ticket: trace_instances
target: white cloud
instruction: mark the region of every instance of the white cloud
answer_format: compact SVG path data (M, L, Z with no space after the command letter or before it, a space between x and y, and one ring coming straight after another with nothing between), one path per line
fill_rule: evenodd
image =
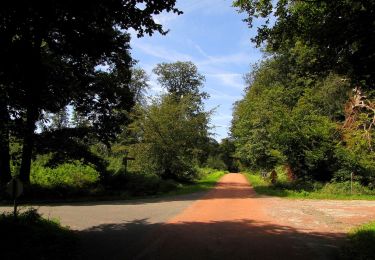
M172 12L166 13L168 12L163 12L163 13L156 15L153 16L154 21L159 24L163 25L164 29L168 29L168 26L171 22L176 20L179 16L178 14Z
M217 56L208 56L207 59L198 62L198 65L204 66L205 65L212 65L210 64L217 65L237 64L249 64L250 59L248 54L244 52L239 52L241 53L236 53L227 55Z
M212 87L206 87L207 90L210 95L210 100L222 100L229 101L233 102L242 98L241 96L237 95L235 95L227 94L223 92L216 89L210 88Z
M194 59L190 56L186 54L178 52L178 51L167 49L162 46L151 45L140 41L133 41L132 47L137 49L143 52L144 53L160 59L173 62L178 61L187 61L192 60Z
M205 76L209 77L213 77L220 81L222 85L228 86L241 90L245 89L244 88L243 76L241 74L235 73L219 73L215 74L208 74Z

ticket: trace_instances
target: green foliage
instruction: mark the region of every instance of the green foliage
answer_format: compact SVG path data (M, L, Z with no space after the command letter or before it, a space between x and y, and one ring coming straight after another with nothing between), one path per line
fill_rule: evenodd
M158 2L146 0L125 2L120 0L104 2L94 0L86 2L59 1L42 3L30 1L26 2L18 1L5 3L0 10L0 39L0 84L0 182L10 178L9 135L17 136L23 140L20 177L25 183L29 183L31 161L34 150L36 124L38 120L45 120L46 113L54 113L54 129L63 126L65 115L59 113L68 105L73 106L83 120L76 120L80 126L89 126L93 137L107 145L116 137L121 125L127 122L127 113L134 104L134 89L130 89L133 60L130 55L130 35L128 31L131 27L140 37L146 34L151 35L155 32L166 34L164 27L153 19L163 11L182 14L175 6L176 0L171 0Z
M180 183L170 179L163 179L157 175L151 174L129 172L127 173L119 173L112 176L110 180L110 187L112 191L117 189L123 192L122 195L126 195L126 197L157 195L171 195L184 194L208 190L213 187L216 183L226 172L224 171L219 171L215 169L207 168L196 168L197 176L194 181L187 183Z
M371 222L356 228L351 231L348 236L349 241L343 246L340 255L340 259L354 259L358 260L373 259L375 254L375 250L374 246L375 240L375 222Z
M209 156L206 163L207 167L210 168L221 170L227 170L228 168L227 166L222 159L218 156Z
M199 91L203 85L206 78L198 72L196 65L191 62L181 62L179 61L174 63L163 63L159 64L155 67L153 71L158 77L158 81L162 87L163 87L170 93L179 97L186 95L190 95L190 96L198 99L198 101L202 101L200 100L207 97L207 93Z
M206 191L210 189L215 186L219 179L227 173L226 171L218 171L214 169L206 168L202 168L198 169L198 170L200 178L193 183L179 185L177 189L176 190L169 193L168 192L169 195L176 194L186 194L196 192Z
M141 142L134 145L133 150L136 158L135 162L141 166L141 170L147 172L154 173L166 179L170 178L180 180L191 180L196 177L196 173L194 169L194 158L197 158L202 152L202 145L207 136L207 131L208 113L201 112L197 114L191 114L191 106L194 101L187 95L177 101L173 96L165 95L159 100L155 100L150 106L140 111L141 117L135 122L136 126L139 130Z
M257 193L266 195L290 198L317 199L329 199L350 200L354 199L375 200L375 190L362 185L357 182L353 182L353 192L351 192L351 186L350 182L345 182L339 183L335 182L322 184L324 183L309 181L302 181L298 180L294 181L289 181L282 177L278 179L275 185L272 185L270 180L262 178L258 173L245 173L245 175Z
M86 165L79 161L74 161L67 163L60 164L55 167L49 167L47 166L50 156L41 156L33 162L31 172L31 183L45 188L64 188L83 189L93 185L99 181L99 174L92 166Z
M153 71L157 75L160 85L166 89L167 93L152 98L146 103L142 92L141 99L131 112L129 116L132 123L128 126L124 125L122 133L117 136L116 144L114 143L107 159L110 163L107 170L113 173L125 171L120 164L125 153L128 157L136 159L127 162L127 170L131 172L140 173L145 176L158 176L165 180L172 179L178 182L191 182L198 176L195 166L202 166L208 157L210 143L208 122L211 112L205 112L202 100L208 96L199 89L203 86L204 78L198 71L196 66L191 62L159 63ZM132 88L141 88L141 92L147 88L147 76L143 70L133 70L133 79Z
M225 165L224 169L229 171L232 172L237 172L239 167L237 160L235 157L235 152L236 148L234 142L232 138L225 138L221 140L219 148L220 152L219 154L221 159Z
M349 76L357 84L364 83L370 88L374 86L374 71L370 68L374 67L375 61L374 57L375 49L374 38L371 32L374 30L374 17L373 12L375 8L375 1L345 0L298 1L292 0L280 0L276 1L268 0L235 0L234 4L239 10L248 14L247 22L249 26L258 25L258 34L252 39L259 46L264 43L267 51L278 54L283 53L291 64L297 64L299 75L325 75L332 71ZM255 23L254 18L264 18L259 23ZM270 19L274 20L271 24Z
M251 84L243 100L237 103L234 110L232 125L232 133L236 146L236 155L249 166L256 169L263 168L269 170L282 163L289 163L297 177L329 180L334 172L329 166L335 153L336 145L339 141L339 135L337 131L337 124L331 120L343 114L342 109L346 94L340 91L349 89L345 81L340 81L340 76L330 75L326 80L313 82L309 80L300 79L297 83L294 77L280 79L279 72L284 64L278 59L271 59L261 64L252 77Z
M0 214L0 225L1 233L4 238L0 244L0 248L2 259L68 259L75 259L78 252L78 239L74 233L67 228L61 226L58 222L42 218L35 209L30 209L26 211L18 214L17 220L14 219L12 214L4 213Z
M145 70L141 68L133 68L132 70L132 74L130 83L129 87L134 96L134 100L135 100L137 104L145 105L145 95L149 87L148 80L149 82L149 77Z
M346 181L344 182L338 182L328 183L324 185L320 191L321 193L328 194L333 194L352 195L375 195L375 190L370 189L362 185L358 182L353 182L352 185L350 181Z
M373 1L348 1L344 0L332 1L305 1L283 0L276 1L240 0L234 1L234 5L249 15L246 20L251 27L256 24L254 19L262 18L257 35L252 39L259 46L265 45L264 51L271 55L259 64L246 77L248 86L243 99L236 103L233 115L232 132L236 148L236 155L244 165L253 169L264 169L268 171L281 164L287 164L298 181L308 183L336 181L345 183L353 172L356 180L370 188L375 186L375 161L374 142L375 132L373 128L375 121L374 113L375 109L374 100L371 89L375 82L374 70L368 69L375 64L374 38L371 33L374 28L374 18L373 13L375 6ZM343 188L348 185L342 184L327 184L324 190L329 193L334 190L345 194ZM365 93L353 86L367 88Z

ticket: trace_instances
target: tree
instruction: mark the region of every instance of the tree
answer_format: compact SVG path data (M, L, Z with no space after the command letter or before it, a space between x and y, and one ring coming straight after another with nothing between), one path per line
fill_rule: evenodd
M291 72L287 73L282 72L285 68L284 60L277 57L261 63L254 72L244 98L235 105L231 131L236 145L236 155L246 165L252 168L270 170L281 163L289 166L296 177L319 180L329 180L338 169L339 165L335 157L336 147L340 141L340 133L337 129L338 122L343 119L343 107L348 97L349 82L338 75L331 75L326 78L313 80L297 76Z
M221 140L220 144L220 148L221 156L220 156L222 160L225 164L228 171L229 170L231 172L236 172L238 171L238 167L236 162L235 153L236 148L235 147L234 140L231 138L225 138Z
M154 21L153 16L163 11L182 13L174 7L176 0L160 1L126 1L116 0L103 2L98 0L78 2L60 0L45 2L19 0L3 2L0 12L1 21L0 28L0 71L1 101L0 118L6 120L0 126L1 137L0 150L5 156L0 156L0 174L8 177L0 178L4 180L9 178L8 141L10 121L18 123L23 142L22 160L20 172L21 179L25 182L29 182L30 165L35 136L35 125L43 111L56 113L69 104L73 104L76 109L91 120L100 139L108 143L108 138L113 137L113 129L118 122L112 118L120 119L119 113L113 118L112 113L118 111L118 108L129 109L133 102L128 86L131 76L130 67L134 64L128 51L130 37L126 30L133 28L140 37L146 34L152 35L155 30L165 35L162 26ZM98 71L99 64L109 66L109 71Z
M144 69L140 68L133 68L132 71L131 81L129 87L134 96L134 99L137 104L144 105L146 101L145 98L146 93L149 88L149 83L148 85L149 77L149 76Z
M289 57L299 62L299 70L305 69L305 73L312 74L326 75L332 72L349 76L355 84L360 84L372 88L375 83L375 76L373 68L375 64L375 37L373 33L375 26L375 2L371 0L339 0L335 1L325 0L314 1L304 0L280 0L276 1L268 0L263 1L255 0L238 0L233 3L240 11L247 12L249 17L244 20L252 27L256 18L263 18L264 23L258 27L258 33L252 40L259 46L265 43L267 51L276 54L287 53ZM309 66L304 66L302 61L308 61Z
M69 115L66 107L65 107L60 111L59 111L56 113L52 114L50 118L51 122L50 128L54 129L58 129L67 128L69 125Z
M137 134L135 138L139 142L132 147L137 151L138 161L147 172L155 173L164 178L169 178L181 181L191 180L195 178L196 173L194 169L194 164L198 164L200 156L204 154L204 151L209 139L209 129L208 125L210 112L205 112L202 100L206 95L199 90L203 86L204 78L198 71L196 66L191 62L168 63L158 64L153 71L158 77L158 81L168 92L152 100L151 105L138 106L138 110L133 113L137 116L132 126Z
M368 184L374 181L375 171L371 139L374 134L373 127L373 110L364 108L373 104L374 97L372 89L375 83L375 74L371 68L375 65L375 54L374 19L375 1L281 0L275 1L239 0L233 3L243 12L247 12L249 17L244 20L251 26L255 25L254 19L261 18L256 36L252 39L258 47L263 46L268 58L255 67L247 76L246 96L235 105L231 131L236 145L236 154L247 166L269 170L280 164L287 164L288 168L297 178L327 181L332 179L345 180L354 171L360 176L363 183ZM360 108L352 102L360 97L352 94L349 90L361 85L368 95L363 95Z
M181 97L188 94L196 98L197 102L201 102L201 100L208 97L207 93L199 91L203 85L205 80L204 76L198 72L196 65L191 62L181 62L179 61L174 63L163 63L159 64L155 67L153 71L158 77L158 81L160 85L166 89L169 93L173 93L177 97Z
M7 104L6 100L3 96L3 89L0 83L0 184L7 183L11 179L10 162L9 164L10 159L9 142L9 128L10 120L9 115L7 109Z
M140 109L139 114L139 118L134 123L136 131L139 135L139 142L133 146L136 156L136 162L142 165L143 170L149 173L154 173L166 179L173 179L179 181L193 180L196 176L196 172L194 169L194 164L203 152L202 141L207 140L209 113L202 112L197 115L192 115L190 110L192 105L194 105L195 99L188 95L177 101L174 96L166 94L153 101L151 105Z

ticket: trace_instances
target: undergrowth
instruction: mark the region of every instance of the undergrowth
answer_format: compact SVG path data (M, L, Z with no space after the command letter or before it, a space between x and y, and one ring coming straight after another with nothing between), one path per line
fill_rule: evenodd
M19 214L15 220L13 214L5 213L0 214L0 226L1 234L3 238L0 244L1 259L74 259L77 255L78 240L75 234L67 228L61 226L57 220L51 220L43 218L38 213L36 209L30 209Z
M294 182L287 181L285 177L281 175L276 183L272 184L268 178L262 178L259 174L246 172L245 175L257 193L266 195L290 198L317 199L346 199L348 200L352 199L375 200L375 190L366 187L357 182L353 182L353 188L350 182L336 182L324 183L304 181L292 181Z

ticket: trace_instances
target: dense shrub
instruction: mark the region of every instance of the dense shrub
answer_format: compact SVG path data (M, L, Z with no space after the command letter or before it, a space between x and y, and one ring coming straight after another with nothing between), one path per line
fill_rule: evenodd
M70 187L79 189L84 188L96 183L99 179L99 174L91 165L86 165L79 161L73 161L69 163L65 163L52 167L46 166L46 163L48 160L47 156L39 158L33 162L31 170L31 183L45 188Z
M332 183L328 183L323 186L321 190L321 193L330 194L340 194L349 195L353 194L353 195L357 194L368 195L375 195L375 191L365 186L358 182L353 182L352 185L350 181L345 181L347 182Z

